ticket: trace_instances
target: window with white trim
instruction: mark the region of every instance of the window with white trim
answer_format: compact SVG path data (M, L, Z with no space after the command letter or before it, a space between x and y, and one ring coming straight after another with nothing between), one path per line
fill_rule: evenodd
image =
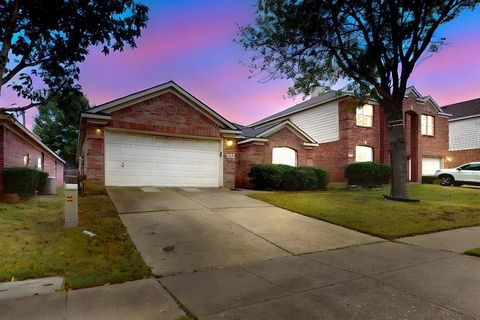
M421 118L421 134L423 135L430 136L434 136L434 134L435 120L433 116L429 115L423 115L422 113Z
M297 152L293 149L286 147L278 147L272 149L272 164L283 164L293 166L297 166Z
M357 126L368 127L372 127L373 125L373 106L368 104L365 105L361 107L356 107L356 124Z
M355 161L358 162L364 162L373 161L373 148L366 146L356 146L355 155Z
M37 168L40 170L42 170L42 159L43 158L39 157L37 159Z

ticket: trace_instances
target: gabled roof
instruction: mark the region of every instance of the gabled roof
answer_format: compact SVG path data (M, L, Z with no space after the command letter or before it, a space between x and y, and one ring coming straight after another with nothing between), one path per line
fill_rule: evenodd
M478 99L474 99L443 106L442 109L445 112L452 114L451 120L459 119L461 118L480 117L480 98L476 98Z
M410 93L413 94L418 102L423 103L430 102L434 107L438 113L438 114L444 116L449 117L452 115L445 112L444 111L430 95L428 96L424 96L413 86L406 88L405 96L407 97Z
M342 93L338 91L332 90L321 95L314 97L310 98L310 99L298 104L265 118L258 121L249 126L254 127L275 120L280 119L298 112L330 102L336 100L349 96L348 94Z
M260 126L254 128L252 127L238 125L242 131L242 136L246 139L239 142L239 144L245 143L259 139L264 140L268 138L272 134L286 127L288 128L298 136L305 142L311 144L318 144L316 141L301 129L289 120L284 120L270 123Z
M201 112L210 117L210 118L223 126L233 130L239 130L234 125L208 106L181 87L173 81L169 81L162 84L125 96L86 110L84 115L87 116L94 114L99 114L107 116L111 112L133 104L150 98L161 93L168 91L173 91L185 98L191 103L199 108Z
M29 130L15 119L7 115L0 115L0 120L4 120L7 121L12 124L15 128L24 133L37 143L44 149L54 157L58 160L64 164L66 164L65 160L64 160L48 147L44 144L38 136Z

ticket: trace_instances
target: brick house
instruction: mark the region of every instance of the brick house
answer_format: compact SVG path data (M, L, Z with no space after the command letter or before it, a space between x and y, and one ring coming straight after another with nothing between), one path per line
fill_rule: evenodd
M333 181L344 181L344 169L350 163L357 161L389 162L387 129L384 115L375 102L356 109L351 96L333 91L306 101L247 126L231 123L175 83L171 81L160 85L92 108L81 114L78 155L88 183L98 183L109 186L132 186L149 185L170 186L237 187L249 185L248 172L252 164L263 163L283 163L292 165L325 167L330 173ZM432 98L422 96L413 88L409 88L404 105L411 181L420 181L422 173L443 167L444 157L448 150L448 115L441 110Z
M299 136L285 131L280 135L276 133L267 138L264 133L261 140L256 140L251 137L238 143L240 151L239 169L237 169L237 180L240 185L247 185L246 173L253 163L270 163L277 148L284 148L287 155L289 147L296 156L295 165L324 167L330 172L332 181L344 181L344 170L347 165L356 161L373 161L386 164L390 163L387 126L384 114L379 106L374 102L358 108L354 104L351 96L333 91L320 95L254 123L249 127L242 127L243 135L248 136L252 129L259 132L276 124L278 128L281 123L289 122L299 130L306 133L313 141L304 138L301 145ZM420 181L422 175L430 175L443 166L445 156L448 151L448 116L431 97L423 97L413 86L407 90L404 105L404 120L406 132L409 181ZM277 163L286 163L279 160Z
M449 149L447 166L451 168L459 166L465 163L480 161L480 98L448 105L444 106L441 109L450 114L453 116L449 119Z
M57 188L63 185L63 174L65 165L65 161L58 156L50 149L34 134L13 118L4 114L0 116L0 193L3 192L3 168L24 166L35 167L45 172L48 172L50 176L56 177Z

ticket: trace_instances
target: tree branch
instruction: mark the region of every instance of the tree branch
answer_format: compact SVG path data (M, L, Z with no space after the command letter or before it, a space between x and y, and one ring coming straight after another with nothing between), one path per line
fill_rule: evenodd
M11 46L11 42L13 38L18 10L19 10L20 0L15 0L12 4L12 6L6 29L6 34L4 35L4 39L2 43L2 49L0 52L0 77L4 77L3 76L8 60L8 56ZM1 90L1 84L0 87Z
M45 101L41 101L43 102L32 102L29 104L24 106L16 107L0 107L0 111L7 112L22 112L32 108L37 107L42 103Z

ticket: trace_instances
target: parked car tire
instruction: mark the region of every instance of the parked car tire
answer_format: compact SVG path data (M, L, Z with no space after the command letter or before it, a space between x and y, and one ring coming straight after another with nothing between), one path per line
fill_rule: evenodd
M453 176L449 175L441 175L440 177L439 175L440 185L445 186L450 186L454 184L455 182L455 180Z

